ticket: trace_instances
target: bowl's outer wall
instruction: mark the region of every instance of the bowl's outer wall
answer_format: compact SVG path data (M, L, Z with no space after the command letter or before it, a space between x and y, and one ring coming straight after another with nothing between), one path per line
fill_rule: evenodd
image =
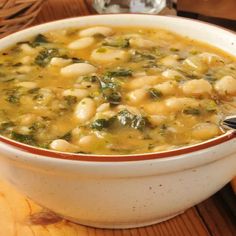
M192 153L169 158L129 162L104 162L106 163L64 160L44 157L21 151L4 143L0 143L0 174L32 199L44 206L60 214L84 224L100 227L130 227L149 224L180 212L207 198L229 181L236 173L236 138L219 145ZM9 36L0 41L0 49L5 48L17 42L22 41L38 33L66 27L77 27L91 25L133 25L165 28L196 39L210 43L236 56L236 36L232 33L213 26L185 19L159 16L135 15L107 15L105 16L93 16L65 20L38 26Z
M39 169L31 168L31 166L24 166L20 165L16 162L1 160L0 173L11 183L19 188L24 193L38 203L68 218L83 224L98 227L119 228L123 228L143 225L158 221L181 212L205 199L222 187L232 178L236 170L235 155L232 155L199 167L175 172L157 175L130 177L100 177L92 178L89 176L71 175L69 170L62 172L54 172L52 168L50 172L43 172Z

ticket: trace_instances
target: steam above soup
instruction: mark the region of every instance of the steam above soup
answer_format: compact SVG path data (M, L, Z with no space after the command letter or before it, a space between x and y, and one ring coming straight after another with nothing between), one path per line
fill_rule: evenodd
M231 56L211 46L183 37L162 29L152 29L148 28L95 26L90 28L78 29L67 29L40 34L25 42L20 42L12 47L1 52L0 57L0 134L7 137L26 144L64 152L103 154L127 154L155 152L177 148L198 143L220 135L224 132L219 127L219 122L222 116L230 114L236 114L236 60Z

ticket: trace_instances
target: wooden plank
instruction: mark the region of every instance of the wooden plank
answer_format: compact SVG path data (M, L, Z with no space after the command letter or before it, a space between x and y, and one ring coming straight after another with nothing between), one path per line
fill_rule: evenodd
M227 206L227 205L222 199L219 193L217 193L217 194L198 205L197 208L198 212L211 234L215 236L235 236L236 234L236 217L235 217Z
M236 14L235 7L236 5L235 0L197 0L193 1L185 0L178 0L178 4L177 5L179 10L183 11L192 12L208 16L223 18L231 19L232 20L236 20Z
M48 0L44 5L42 10L36 19L35 18L34 24L38 24L54 20L62 19L64 18L80 16L85 15L95 14L95 12L92 7L91 4L92 0L83 0L85 1L77 0L59 0L61 1L55 0Z

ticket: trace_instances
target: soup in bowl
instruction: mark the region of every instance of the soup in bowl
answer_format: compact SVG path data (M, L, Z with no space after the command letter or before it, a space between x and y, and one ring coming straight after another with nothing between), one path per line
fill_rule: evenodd
M235 34L213 26L182 18L139 15L106 15L75 18L54 22L38 26L19 32L1 40L0 109L1 173L8 180L37 202L63 216L77 222L98 227L119 228L136 227L162 221L179 213L208 197L229 181L236 174L235 147L235 132L221 129L220 122L227 115L236 114L236 54L235 47L236 39Z

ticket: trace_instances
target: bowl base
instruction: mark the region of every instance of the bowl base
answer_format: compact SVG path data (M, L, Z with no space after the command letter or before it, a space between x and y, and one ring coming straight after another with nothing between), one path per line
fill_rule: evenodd
M74 218L64 216L60 216L63 217L65 219L77 224L79 224L90 227L105 229L127 229L134 228L143 227L151 225L157 224L175 217L176 216L181 214L185 212L184 211L180 211L180 212L173 214L169 216L157 219L145 221L146 222L136 222L138 223L132 222L127 222L123 223L123 222L112 223L100 222L102 223L97 222L85 221L78 220Z

